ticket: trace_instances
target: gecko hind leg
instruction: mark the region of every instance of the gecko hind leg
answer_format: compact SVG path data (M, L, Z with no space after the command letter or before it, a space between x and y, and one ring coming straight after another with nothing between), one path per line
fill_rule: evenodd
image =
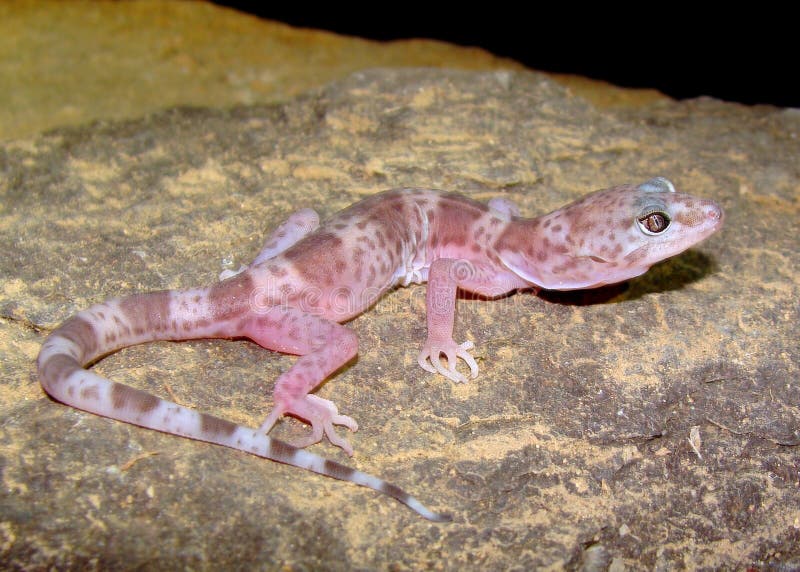
M305 208L294 213L274 230L266 240L260 252L251 264L252 266L274 257L286 250L319 227L319 215L312 208Z
M319 442L325 436L333 444L340 447L349 455L353 455L353 449L347 440L337 435L334 425L340 425L357 432L358 424L352 417L340 414L334 402L309 394L332 373L357 355L358 342L354 332L338 323L285 306L276 306L251 318L246 328L246 336L265 348L301 356L294 365L278 377L273 392L273 409L259 429L266 434L283 415L294 416L310 424L312 429L310 435L298 445L303 447Z
M313 209L305 208L292 214L271 233L265 241L260 252L249 266L253 266L279 255L319 227L319 216ZM242 264L238 270L226 270L220 273L219 279L223 280L240 273L249 267Z

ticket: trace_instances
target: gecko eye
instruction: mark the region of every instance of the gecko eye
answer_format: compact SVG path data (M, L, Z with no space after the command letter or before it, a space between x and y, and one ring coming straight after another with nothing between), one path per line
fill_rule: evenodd
M638 217L637 222L641 230L648 235L657 235L662 233L669 227L670 219L666 213L661 211L657 211L653 212L648 212Z

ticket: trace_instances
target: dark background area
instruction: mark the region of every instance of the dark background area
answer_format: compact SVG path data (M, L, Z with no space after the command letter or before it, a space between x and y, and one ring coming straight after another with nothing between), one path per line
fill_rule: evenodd
M800 25L789 12L769 11L769 6L749 5L752 13L738 12L730 5L719 5L719 14L673 4L640 3L623 10L605 5L590 7L575 5L555 10L540 3L519 3L515 8L499 3L453 8L431 3L422 7L407 4L377 3L356 7L339 4L293 7L222 1L215 3L294 26L327 30L346 35L384 41L413 38L437 39L459 45L481 47L499 56L512 58L535 70L581 75L626 87L650 87L680 100L704 95L747 104L770 104L787 107L800 107L799 73Z

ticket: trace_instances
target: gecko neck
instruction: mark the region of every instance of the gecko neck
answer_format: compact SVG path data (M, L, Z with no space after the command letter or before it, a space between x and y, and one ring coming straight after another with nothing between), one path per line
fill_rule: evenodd
M513 217L497 246L498 257L510 271L529 284L546 289L565 290L581 289L615 283L643 273L646 269L630 269L623 261L608 259L584 251L587 240L581 228L576 228L576 221L569 219L562 210L534 218ZM616 245L609 245L608 254L617 255Z

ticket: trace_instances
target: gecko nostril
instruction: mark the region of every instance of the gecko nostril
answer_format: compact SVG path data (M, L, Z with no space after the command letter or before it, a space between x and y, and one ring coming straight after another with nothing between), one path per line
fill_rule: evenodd
M724 217L724 213L722 209L718 205L714 204L708 207L705 212L707 219L711 225L712 231L715 231L720 228L723 222Z

